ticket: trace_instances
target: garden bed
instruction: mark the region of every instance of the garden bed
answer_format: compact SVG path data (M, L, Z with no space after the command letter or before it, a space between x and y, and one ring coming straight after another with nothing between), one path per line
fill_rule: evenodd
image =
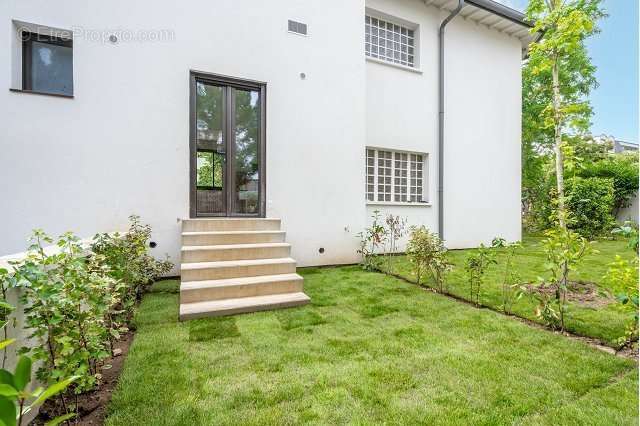
M617 347L617 341L624 333L626 325L630 319L630 309L616 302L603 280L609 265L618 254L624 259L632 259L634 255L624 240L599 240L594 243L595 252L586 256L579 269L570 275L570 286L566 324L567 331L576 335L591 338L600 343L612 347ZM540 276L544 277L545 256L540 245L541 237L526 236L522 247L515 256L513 269L518 272L523 284L531 288L531 283L537 282ZM480 304L497 311L502 311L502 282L504 271L505 249L493 249L497 256L498 265L490 265L485 275L485 281L480 290ZM446 292L453 297L464 300L471 300L464 266L465 260L475 249L449 250L449 259L455 266L447 278ZM383 271L415 283L417 282L412 266L405 255L391 257L380 262L379 266ZM513 304L511 311L513 315L541 324L541 319L536 316L537 303L530 297L524 296ZM423 279L421 285L432 286L430 282Z
M96 390L79 395L76 400L67 398L69 403L77 406L77 411L78 415L74 420L73 425L103 425L107 414L107 407L111 399L112 394L115 390L134 336L134 332L130 332L120 337L122 338L114 344L114 351L118 355L105 360L104 365L101 369L101 381ZM37 418L31 423L34 425L43 425L55 417L55 413L59 412L58 399L53 399L47 401L40 409Z

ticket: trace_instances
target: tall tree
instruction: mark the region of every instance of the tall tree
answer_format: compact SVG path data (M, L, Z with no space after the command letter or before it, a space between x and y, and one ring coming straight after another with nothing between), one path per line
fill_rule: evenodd
M539 40L531 44L528 60L523 71L523 141L524 183L541 171L536 153L552 150L555 157L555 168L557 191L558 219L560 227L566 230L566 217L564 175L564 157L568 136L586 132L589 128L592 111L587 96L596 85L595 69L587 52L585 40L598 31L597 20L606 16L600 5L601 0L531 0L527 9L527 17L535 24L532 31L543 35Z

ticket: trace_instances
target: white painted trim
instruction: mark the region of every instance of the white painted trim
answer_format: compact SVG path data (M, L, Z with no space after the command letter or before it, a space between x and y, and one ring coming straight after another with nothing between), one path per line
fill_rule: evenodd
M423 72L420 68L416 68L394 63L376 58L369 57L365 55L365 57L366 61L381 64L400 69L407 71L413 72L418 74L422 74Z
M429 202L403 202L383 201L366 201L366 205L373 205L396 206L400 206L421 207L432 207L432 204Z

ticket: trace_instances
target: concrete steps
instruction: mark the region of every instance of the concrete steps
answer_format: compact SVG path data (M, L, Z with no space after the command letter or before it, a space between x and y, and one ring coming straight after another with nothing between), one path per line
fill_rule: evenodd
M237 244L182 246L182 262L189 263L196 262L239 260L267 259L272 258L282 258L289 257L291 246L287 243L259 243L255 244Z
M180 307L180 320L187 320L206 317L230 315L244 313L300 306L309 302L310 298L302 292L292 293L230 299L181 304Z
M290 257L291 246L284 241L285 233L280 230L280 220L268 218L218 218L212 219L184 219L182 226L182 254L180 300L180 319L184 320L209 316L217 316L296 306L308 303L310 299L303 292L303 278L296 273L296 261Z
M216 231L182 232L182 241L185 246L208 245L235 244L266 243L281 242L285 242L285 232L277 230L268 230L264 231Z

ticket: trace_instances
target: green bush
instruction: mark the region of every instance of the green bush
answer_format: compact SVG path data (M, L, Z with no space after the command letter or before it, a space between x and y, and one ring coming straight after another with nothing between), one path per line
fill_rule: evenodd
M150 226L140 224L138 217L132 215L130 230L124 234L101 234L96 236L90 249L71 233L66 233L55 240L40 230L35 230L25 258L11 262L13 272L0 269L0 285L3 299L7 288L21 289L20 301L24 309L23 327L28 330L30 338L39 343L32 347L21 348L20 353L29 354L37 365L36 376L41 383L52 386L69 377L75 377L71 392L78 394L93 389L101 378L101 368L108 357L113 354L113 343L127 330L135 303L145 286L172 268L171 262L156 260L147 253L147 245L151 232ZM0 301L0 325L6 325L6 303ZM70 406L64 403L64 395L61 394L60 412L70 414ZM54 244L60 249L53 254L44 248ZM0 348L8 342L2 339Z
M613 211L614 199L614 188L613 179L593 177L587 178L575 177L567 180L567 206L571 216L569 227L586 237L593 237L601 234L609 230L614 223Z
M591 177L608 178L613 180L614 197L613 206L615 214L620 209L629 206L633 197L638 193L638 187L639 173L637 156L632 154L619 154L608 158L604 160L589 164L578 174L583 177L587 178Z

